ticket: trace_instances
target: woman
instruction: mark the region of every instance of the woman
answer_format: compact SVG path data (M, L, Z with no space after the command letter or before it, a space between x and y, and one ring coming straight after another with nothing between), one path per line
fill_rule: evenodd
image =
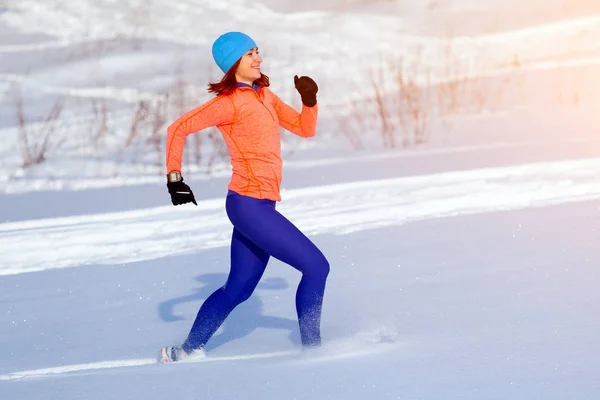
M221 132L228 147L233 171L226 198L226 212L234 228L230 248L231 268L226 283L207 298L201 307L185 342L180 346L168 346L161 349L159 359L163 362L179 361L202 349L233 309L251 296L265 270L268 260L272 256L292 266L303 273L296 294L296 307L302 344L305 349L321 345L320 327L322 301L330 265L320 250L297 228L276 210L276 202L280 201L280 187L282 172L280 126L302 137L313 137L315 133L318 111L316 96L318 89L317 84L309 77L294 77L294 83L303 102L301 114L282 101L268 89L270 79L260 71L261 58L255 43L249 36L239 32L229 32L219 37L212 46L213 58L225 75L219 83L211 83L208 90L217 96L199 107L183 115L168 127L166 156L168 189L174 205L189 203L197 204L192 191L181 176L181 162L186 136L215 125Z

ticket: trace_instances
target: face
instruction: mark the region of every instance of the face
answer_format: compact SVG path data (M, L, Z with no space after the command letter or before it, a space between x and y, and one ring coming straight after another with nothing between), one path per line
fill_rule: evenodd
M262 59L260 56L257 47L250 50L241 58L239 66L236 72L236 77L237 81L245 83L250 84L261 77L260 64L262 63Z

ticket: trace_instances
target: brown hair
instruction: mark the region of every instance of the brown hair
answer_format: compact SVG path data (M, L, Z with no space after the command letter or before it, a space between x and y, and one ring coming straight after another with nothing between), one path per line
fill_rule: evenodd
M229 69L220 82L216 83L210 82L208 86L208 91L212 93L216 93L218 97L218 95L225 95L231 93L237 86L237 81L235 75L241 60L240 59ZM261 73L261 77L253 82L254 85L258 85L262 87L267 87L270 85L268 76Z

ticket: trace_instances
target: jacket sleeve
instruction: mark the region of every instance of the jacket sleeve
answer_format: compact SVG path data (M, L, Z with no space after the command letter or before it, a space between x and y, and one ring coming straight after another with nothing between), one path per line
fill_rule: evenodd
M176 171L181 171L182 163L182 158L186 137L208 127L217 126L231 122L234 114L234 108L231 100L222 96L218 96L204 104L186 113L180 117L169 126L167 130L166 155L166 164L167 172Z
M281 100L278 96L271 92L270 91L273 101L273 105L278 116L280 125L285 129L299 136L306 138L315 136L318 116L318 105L311 107L307 107L303 103L301 113L299 113L293 108Z

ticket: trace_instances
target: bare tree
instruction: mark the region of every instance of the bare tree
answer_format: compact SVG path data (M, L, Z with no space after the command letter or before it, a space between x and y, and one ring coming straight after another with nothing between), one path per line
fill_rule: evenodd
M106 101L107 100L103 98L98 100L93 98L91 99L92 117L92 124L90 132L92 136L92 141L95 146L107 136L109 128L108 125L108 111Z
M20 88L13 84L12 90L12 94L15 106L19 136L19 144L22 160L22 167L26 168L43 163L47 159L47 155L58 146L60 142L55 135L60 116L63 110L64 100L61 96L54 103L47 115L42 121L35 123L28 122L25 114L23 98Z
M371 83L377 116L380 122L383 146L388 148L407 147L413 144L420 144L426 141L429 113L430 72L420 64L415 62L408 68L403 58L394 59L392 58L373 69L371 73ZM425 83L420 85L417 80L418 77L426 77Z
M385 81L383 68L379 67L372 71L371 82L374 96L374 100L376 104L378 115L380 119L384 146L392 148L396 147L394 134L394 130L384 97L384 89L382 86Z
M164 131L164 127L167 121L168 105L168 95L166 95L158 99L154 106L151 116L151 134L148 143L153 146L157 157L157 167L160 175L163 173L164 165L164 157L163 159L164 150L162 145L164 142L164 134L160 134Z
M125 147L129 147L133 141L138 135L141 127L144 122L149 118L150 112L150 106L147 100L139 99L136 104L133 116L131 122L128 136L125 143Z
M337 123L339 131L350 143L354 150L364 150L365 146L362 139L364 137L367 130L364 113L364 105L360 103L357 99L349 99L347 106L329 106L330 113ZM340 108L345 109L344 112L340 112Z

